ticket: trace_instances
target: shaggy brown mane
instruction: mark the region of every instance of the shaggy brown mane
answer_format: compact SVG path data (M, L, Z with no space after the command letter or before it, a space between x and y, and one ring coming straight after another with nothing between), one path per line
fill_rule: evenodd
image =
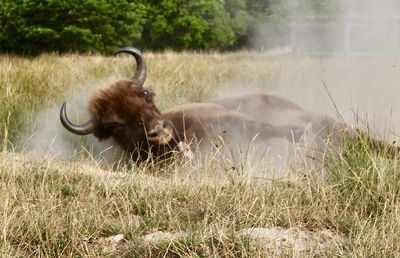
M115 123L124 124L128 122L142 124L142 119L145 120L150 117L157 117L161 116L159 109L155 106L153 101L155 94L151 89L137 86L135 81L129 80L119 80L95 92L89 103L88 111L99 122L96 127L94 133L99 139L104 139L110 135L109 131L107 127L114 125ZM127 121L133 118L137 118L137 121Z

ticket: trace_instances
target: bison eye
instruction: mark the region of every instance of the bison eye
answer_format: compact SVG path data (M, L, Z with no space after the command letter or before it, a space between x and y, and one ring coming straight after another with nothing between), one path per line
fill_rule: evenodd
M128 127L133 128L138 128L143 129L143 126L144 128L143 122L139 121L141 122L132 119L128 119L127 124Z
M152 97L151 93L149 91L145 90L144 89L142 93L144 98L144 99L149 102L151 101Z

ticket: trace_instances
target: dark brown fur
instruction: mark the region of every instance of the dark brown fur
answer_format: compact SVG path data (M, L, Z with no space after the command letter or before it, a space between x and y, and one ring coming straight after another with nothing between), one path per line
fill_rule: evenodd
M121 80L111 84L104 88L97 91L91 99L89 105L89 111L92 116L96 118L97 122L93 134L100 140L110 137L113 137L119 145L129 152L135 152L135 156L139 155L134 149L147 149L148 145L145 128L150 126L151 122L161 117L161 113L155 105L153 100L155 93L150 89L135 86L135 81L127 80Z

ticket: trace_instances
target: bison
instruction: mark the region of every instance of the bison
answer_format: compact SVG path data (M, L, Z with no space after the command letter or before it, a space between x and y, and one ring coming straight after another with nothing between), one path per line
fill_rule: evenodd
M280 138L296 142L302 138L306 127L322 139L329 138L336 142L341 141L344 137L360 135L358 131L354 130L330 117L306 111L291 101L271 94L259 93L248 94L225 98L205 103L193 103L180 106L161 112L154 103L154 93L151 89L144 87L146 76L146 65L142 54L138 49L126 47L117 50L112 54L127 53L133 56L137 63L135 72L131 80L118 80L97 91L90 100L88 110L91 116L89 120L79 126L69 121L66 112L66 103L61 104L60 117L61 122L68 131L80 135L93 134L100 140L112 137L135 161L143 160L148 158L149 154L159 157L166 157L172 151L181 149L183 143L194 146L208 147L216 144L217 139L233 139L244 144L256 136L258 142L265 142L272 138ZM367 144L374 148L386 148L391 155L399 153L399 148L370 137L366 134L360 133L365 136Z

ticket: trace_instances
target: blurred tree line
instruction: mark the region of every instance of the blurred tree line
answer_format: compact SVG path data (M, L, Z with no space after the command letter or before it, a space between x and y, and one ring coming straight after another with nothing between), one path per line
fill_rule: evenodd
M127 45L137 46L143 49L161 50L166 48L175 50L194 49L207 50L211 49L226 50L242 48L247 46L254 30L258 24L272 21L285 16L283 10L294 0L0 0L0 52L7 52L30 55L34 55L43 52L92 52L109 53L119 47ZM301 0L315 3L319 7L328 0Z

